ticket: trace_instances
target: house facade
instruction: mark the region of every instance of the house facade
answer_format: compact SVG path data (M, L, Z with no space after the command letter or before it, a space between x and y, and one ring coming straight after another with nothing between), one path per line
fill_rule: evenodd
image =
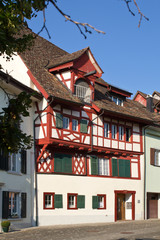
M14 57L14 61L6 64L6 68L12 77L14 77L28 87L41 93L43 98L34 101L32 120L34 130L33 134L35 143L35 158L32 162L36 161L36 175L34 180L35 198L32 202L35 210L35 220L37 225L49 225L66 224L108 222L123 220L137 220L144 219L145 208L144 201L144 156L143 135L142 128L153 123L152 113L147 110L141 103L130 100L131 93L105 82L102 77L103 72L95 59L89 47L70 54L61 49L42 38L37 36L35 43L31 51L28 50L24 53Z
M156 218L160 218L160 188L158 182L159 182L160 170L160 154L159 156L160 149L159 145L160 139L160 129L158 123L159 125L159 111L160 97L160 93L156 91L154 91L152 95L148 95L138 91L134 98L135 101L138 101L147 108L148 108L149 111L158 113L155 119L155 124L152 125L154 126L148 126L144 127L143 131L144 133L144 148L145 156L144 177L144 186L145 196L144 200L145 208L145 219Z
M34 212L34 197L35 199L34 186L34 149L27 150L27 151L20 149L17 154L10 154L6 155L1 148L0 153L0 214L0 223L2 219L3 220L8 219L11 221L11 229L23 228L26 227L33 226L35 221ZM0 94L1 98L0 105L0 110L1 112L3 107L7 107L8 103L8 97L13 98L18 94L23 91L30 93L34 91L18 81L4 72L0 71ZM34 101L41 100L40 96L36 98L34 96L32 106L30 110L30 117L24 118L24 122L20 126L27 135L33 135L33 118L35 110L34 109Z

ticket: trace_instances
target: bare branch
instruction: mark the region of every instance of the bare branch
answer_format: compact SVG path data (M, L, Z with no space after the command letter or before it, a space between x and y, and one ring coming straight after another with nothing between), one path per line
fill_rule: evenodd
M87 28L90 28L97 32L98 33L106 34L104 33L106 32L97 29L91 25L87 23L84 23L78 22L74 20L68 15L63 12L57 5L56 2L58 1L54 0L56 1L52 0L49 0L58 11L66 20L67 21L69 21L75 24L78 28L81 34L86 38L86 36L84 32L85 31L87 33L91 33L89 34L93 33ZM83 27L84 31L82 29Z
M47 28L46 25L45 11L45 7L43 10L43 25L41 29L37 34L38 36L43 30L44 29L45 29L48 35L49 39L51 39L51 37Z
M138 11L138 14L140 14L140 17L138 27L140 27L142 19L145 18L148 22L149 20L150 19L146 17L141 11L136 1L137 0L123 0L126 4L129 11L134 17L135 15L135 14L131 9L129 4L134 2L134 4L136 7Z
M150 19L146 17L141 11L137 4L136 0L133 0L135 5L137 9L139 14L140 14L140 18L139 22L138 27L140 27L142 19L143 18L145 18L148 22L149 20Z
M132 0L124 0L124 1L126 4L129 12L134 16L135 16L135 12L134 14L130 7L129 4L130 2L131 4Z

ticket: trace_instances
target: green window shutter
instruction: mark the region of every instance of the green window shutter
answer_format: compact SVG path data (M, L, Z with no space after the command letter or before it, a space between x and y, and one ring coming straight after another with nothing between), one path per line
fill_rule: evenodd
M62 172L62 161L63 157L62 154L54 154L54 172Z
M91 175L98 175L98 158L95 156L91 156Z
M125 177L131 177L130 170L130 160L125 160Z
M81 119L80 122L80 132L83 133L87 133L87 120L83 119Z
M63 118L62 114L58 113L56 113L56 128L61 128L59 129L63 128Z
M72 155L64 154L63 156L62 167L62 171L65 173L72 173Z
M85 196L83 195L78 195L77 198L77 208L85 208Z
M112 176L118 176L118 172L117 159L112 158Z
M125 174L125 166L126 160L122 159L120 159L118 160L119 164L119 177L126 177Z
M98 200L98 196L92 196L92 207L93 209L97 209L99 207Z
M58 194L55 194L54 197L54 208L63 208L63 204L62 195Z

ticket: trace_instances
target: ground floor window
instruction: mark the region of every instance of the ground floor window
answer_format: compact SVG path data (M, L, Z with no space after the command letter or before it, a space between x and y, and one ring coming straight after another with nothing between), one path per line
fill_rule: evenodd
M13 192L9 192L9 217L19 217L20 215L20 194L18 193Z
M52 209L59 208L63 208L63 198L61 194L56 194L52 192L44 192L44 197L43 208L46 209Z
M68 204L67 208L70 209L76 209L85 208L85 196L83 195L79 195L76 193L68 193Z
M92 208L95 209L106 209L106 195L104 194L97 194L97 196L92 196Z
M2 206L2 218L8 219L9 218L26 218L27 200L27 195L26 193L14 192L3 191Z

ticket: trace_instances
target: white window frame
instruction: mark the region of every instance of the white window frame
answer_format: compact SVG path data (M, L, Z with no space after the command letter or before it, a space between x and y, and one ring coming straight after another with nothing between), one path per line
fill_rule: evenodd
M117 139L117 125L113 124L112 125L112 139Z
M99 158L98 160L98 164L99 166L98 167L99 175L108 176L110 175L109 163L109 159L105 158Z
M120 141L124 141L124 127L123 126L119 126L119 139Z
M74 131L78 131L78 120L76 119L72 119L72 130Z
M10 190L9 195L9 208L11 212L11 216L9 217L13 218L17 218L21 217L20 214L20 213L21 197L19 192L11 192ZM16 207L15 207L16 209L14 209L14 205L16 205ZM14 198L15 195L15 200Z
M110 124L108 123L104 123L104 136L105 138L109 138L110 128Z
M67 117L63 117L63 129L69 129L69 118Z

